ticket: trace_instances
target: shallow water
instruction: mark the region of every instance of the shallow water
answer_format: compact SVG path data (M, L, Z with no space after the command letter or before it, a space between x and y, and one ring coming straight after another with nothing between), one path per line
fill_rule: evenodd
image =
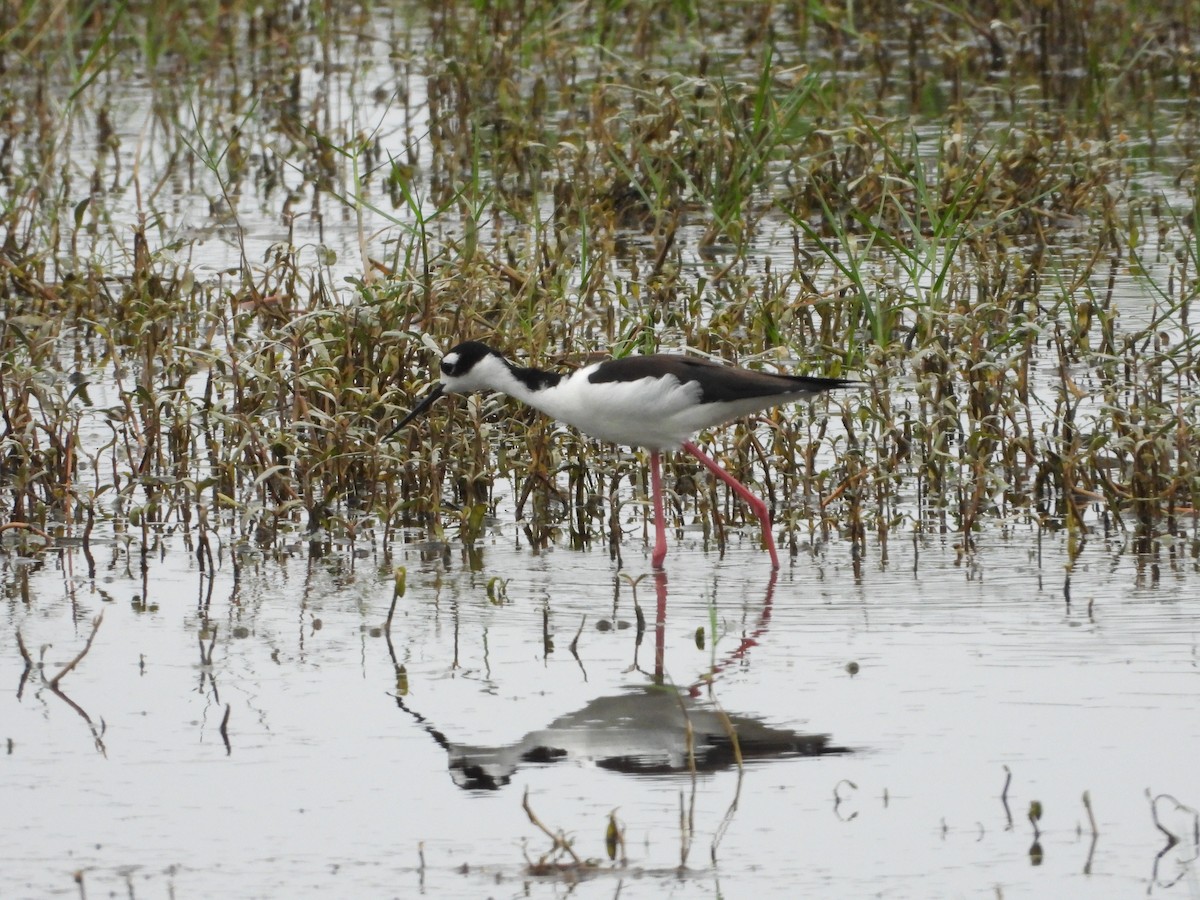
M1200 793L1193 753L1200 734L1195 708L1200 622L1182 571L1165 571L1156 587L1137 577L1134 560L1093 542L1075 563L1068 607L1058 540L1044 536L1039 564L1032 533L986 541L968 565L938 540L890 545L885 566L875 546L856 579L846 545L833 543L784 567L772 592L766 557L745 541L720 558L684 541L668 554L661 656L665 682L695 686L710 672L720 707L748 733L753 721L799 735L829 735L825 756L790 753L689 775L649 727L682 708L655 689L657 596L651 578L636 589L648 626L639 647L632 589L602 553L516 551L503 528L486 542L481 571L422 561L419 545L393 545L393 559L338 553L245 563L235 586L227 554L212 586L209 616L219 623L210 666L201 663L198 606L210 589L191 555L170 537L143 579L115 548L101 548L96 583L86 581L77 549L28 562L5 557L4 660L11 681L3 714L9 808L22 811L0 854L7 897L74 894L77 870L91 896L132 890L136 896L413 896L562 896L575 874L531 877L526 866L552 849L521 808L524 794L542 824L570 835L579 855L599 862L572 896L1073 896L1190 895L1196 880L1191 814L1162 799L1159 819L1184 840L1170 851L1153 821L1147 789L1193 803ZM59 686L96 723L99 743L82 717L33 674L18 698L17 628L36 659L42 646L49 678L80 650L99 611L105 614L92 648ZM391 603L393 563L409 570L389 635L407 684L398 699L397 670L381 628ZM626 865L608 863L603 836L611 810L624 826ZM1031 859L1030 801L1042 803L1040 856ZM630 574L649 571L644 549L631 540L626 559ZM641 765L613 763L612 734L618 747L642 748ZM487 598L492 576L509 579L500 605ZM1090 793L1099 833L1094 843L1081 795ZM681 804L693 816L689 847L681 828ZM489 778L463 777L481 759ZM698 707L689 711L700 734L706 719ZM228 703L228 749L219 730Z

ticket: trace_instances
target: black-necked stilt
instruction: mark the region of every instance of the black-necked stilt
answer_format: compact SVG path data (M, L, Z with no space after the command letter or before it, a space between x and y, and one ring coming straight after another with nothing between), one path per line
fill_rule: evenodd
M593 437L614 443L649 448L656 535L652 566L660 570L666 554L666 530L661 488L660 451L681 448L696 458L747 502L761 523L763 540L770 552L773 568L780 567L766 504L690 441L697 432L783 403L801 400L855 382L845 379L775 374L721 365L707 360L678 354L637 355L590 364L568 374L515 365L489 346L475 340L454 346L442 359L440 381L390 433L390 437L431 406L442 393L466 393L489 390L507 394Z

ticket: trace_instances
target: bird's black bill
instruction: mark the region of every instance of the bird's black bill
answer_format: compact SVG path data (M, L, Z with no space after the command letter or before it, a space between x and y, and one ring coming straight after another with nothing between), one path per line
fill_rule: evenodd
M439 383L415 406L409 414L405 417L391 430L384 436L383 441L389 440L408 424L427 410L443 393L443 385Z

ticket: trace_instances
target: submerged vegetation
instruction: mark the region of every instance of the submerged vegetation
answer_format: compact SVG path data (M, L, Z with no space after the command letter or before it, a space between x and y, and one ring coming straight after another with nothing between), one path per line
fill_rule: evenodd
M178 531L212 562L210 535L270 553L306 537L390 542L399 528L472 542L504 503L535 544L607 545L617 557L644 528L644 470L627 451L600 446L499 398L437 407L434 427L380 440L436 371L434 348L481 336L535 365L571 366L593 353L688 348L741 364L862 378L864 390L701 436L736 477L758 483L792 552L835 529L857 548L921 530L953 535L967 553L984 526L1065 528L1075 550L1093 529L1126 534L1146 561L1195 556L1200 502L1197 341L1190 320L1200 266L1200 26L1192 3L770 3L396 4L199 3L47 4L24 0L0 11L0 404L0 517L23 542L91 534L101 524L152 548L162 530ZM668 469L676 522L698 522L717 548L744 512L685 459Z

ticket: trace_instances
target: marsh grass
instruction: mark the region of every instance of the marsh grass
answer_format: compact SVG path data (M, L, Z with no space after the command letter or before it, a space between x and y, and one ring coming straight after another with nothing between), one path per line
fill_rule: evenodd
M386 12L332 3L306 8L270 3L216 7L10 5L0 22L0 233L1 510L5 521L89 538L97 521L149 549L161 531L177 530L211 562L213 541L275 553L299 540L377 542L421 533L438 545L476 542L498 515L514 516L532 547L605 545L618 560L646 533L646 473L638 454L599 445L497 397L439 405L429 427L380 438L428 385L439 347L482 336L532 365L572 366L592 355L686 347L740 364L861 377L864 388L701 436L709 451L764 494L793 554L840 532L856 549L911 531L955 534L965 553L988 526L1066 529L1076 549L1095 531L1126 533L1144 558L1192 556L1197 523L1196 347L1190 312L1198 271L1196 34L1189 5L997 4L985 18L957 4L696 8L688 4L445 4ZM670 517L717 551L737 535L745 512L685 459L669 462Z

